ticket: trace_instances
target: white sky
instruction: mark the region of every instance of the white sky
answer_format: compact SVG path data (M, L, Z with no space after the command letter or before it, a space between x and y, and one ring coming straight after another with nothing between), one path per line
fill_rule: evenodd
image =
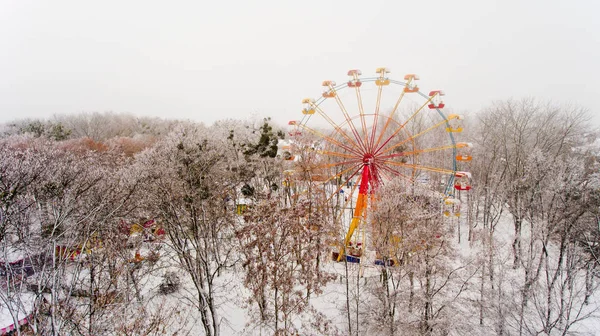
M242 1L20 1L1 0L0 5L0 122L26 117L49 117L54 114L100 111L129 112L139 115L192 119L209 123L222 118L247 118L250 114L267 115L282 123L301 116L301 98L320 96L322 79L332 79L340 83L347 79L346 70L357 68L370 77L376 67L385 66L393 70L389 77L401 80L405 73L419 73L422 90L443 89L446 93L446 105L458 111L476 111L497 99L532 96L564 103L576 103L599 115L597 102L600 97L600 0L524 0L485 1L481 0L391 1L362 0Z

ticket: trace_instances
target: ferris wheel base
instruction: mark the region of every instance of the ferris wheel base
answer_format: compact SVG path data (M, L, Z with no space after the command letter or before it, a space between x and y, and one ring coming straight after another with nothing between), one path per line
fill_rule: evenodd
M395 266L396 264L394 260L390 259L385 260L377 259L375 261L375 265L380 266L389 266L387 267Z
M345 255L346 259L346 262L353 263L360 263L361 258L357 256L347 255ZM332 260L335 261L343 262L344 261L344 257L340 258L340 256L339 252L333 251L332 252Z
M377 266L389 266L387 267L395 266L395 261L391 259L384 260L380 259L375 259L373 263ZM350 255L345 255L346 262L351 263L361 263L361 257ZM339 252L333 251L332 252L332 260L338 262L344 262L344 257L340 258L339 256Z

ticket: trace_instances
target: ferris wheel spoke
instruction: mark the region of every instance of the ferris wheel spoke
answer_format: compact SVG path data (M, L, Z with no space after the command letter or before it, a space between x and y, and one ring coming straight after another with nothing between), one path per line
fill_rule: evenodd
M333 151L319 150L317 151L319 154L323 154L338 157L346 158L351 159L362 160L361 156L344 153L335 152Z
M360 112L359 112L361 123L362 130L363 134L363 138L366 139L367 137L367 128L365 118L364 109L362 105L362 99L360 91L360 90L357 86L356 90L357 96Z
M355 146L351 147L331 137L309 127L305 124L298 124L297 126L329 142L330 143L357 155L361 155L360 151L359 153L359 148ZM355 145L356 145L356 143L352 142L349 143ZM351 141L350 139L347 140Z
M412 181L412 179L408 176L407 176L392 168L387 165L381 165L381 170L386 172L394 176L403 178L404 179L408 181Z
M391 174L383 169L380 171L380 175L383 177L385 177L389 180L390 180L395 176Z
M311 166L307 168L299 168L298 170L294 170L299 172L308 171L314 170L331 168L339 166L350 165L356 165L362 163L362 159L354 159L356 160L351 160L339 162L331 163L325 163L318 165Z
M358 160L352 160L339 163L334 163L328 164L331 166L329 167L337 166L350 165L354 165L351 167L361 166L362 164L362 160L360 159L356 159ZM346 171L347 170L343 171L346 172Z
M376 164L373 164L372 167L372 173L374 176L375 177L373 182L372 183L372 187L375 189L379 187L382 180L382 172Z
M334 179L339 177L353 170L354 168L354 171L352 175L348 178L348 180L355 176L360 170L362 166L362 164L356 164L334 175L323 181L320 181L321 184L325 184L333 180ZM342 189L343 185L341 185L337 190L336 192L332 194L329 198L326 199L326 202L329 202L335 195L337 193ZM296 170L296 172L306 172L306 170ZM307 190L304 191L299 194L305 194L309 191ZM353 186L352 193L350 194L353 194L355 186ZM360 175L359 178L360 180Z
M361 125L363 134L363 138L366 138L367 132L366 122L364 118L364 108L362 99L362 95L360 89L362 83L359 78L360 72L359 70L350 70L348 74L352 76L352 80L347 85L354 87L357 98L358 107L359 113L361 120Z
M333 127L336 133L337 133L344 138L351 144L355 147L356 151L356 153L359 153L361 149L357 142L354 140L338 125L317 105L315 103L311 102L310 104L319 114L322 117ZM305 123L300 124L306 127L306 123ZM322 135L322 137L324 136L326 135Z
M403 175L399 175L398 172L388 169L389 167L387 167L383 169L382 168L381 173L382 177L386 177L387 180L391 180L396 177L399 177L405 180L409 181L411 180L407 177Z
M375 155L392 140L409 122L424 109L424 107L428 105L432 100L435 96L430 96L429 99L412 114L411 117L406 120L400 127L395 130L393 134L380 145L375 151Z
M377 140L373 146L373 149L377 148L381 142L382 139L386 132L388 127L389 127L390 123L393 119L397 110L400 105L403 98L405 94L405 90L402 90L402 91L387 119L386 122L383 127L382 131L381 131ZM412 81L412 76L405 84L404 86L405 88L409 86L410 85Z
M337 189L326 201L330 201L336 194L340 192L345 184L351 179L358 174L358 173L362 167L363 166L359 164L354 166L353 166L333 176L331 179L332 180L335 178L339 177L353 170L354 169L353 173L346 179L345 183L341 184ZM360 184L360 176L359 174L358 183L354 185L353 184L350 195L353 195L356 188L356 186Z
M355 138L357 143L361 146L363 151L367 153L367 149L366 145L358 133L354 124L343 103L337 94L335 94L334 97L341 111ZM330 90L334 92L335 92L335 88L330 84Z
M388 160L383 160L383 163L390 165L396 166L413 169L427 171L435 172L439 173L452 175L456 172L453 170L441 168L424 166L417 164L410 164L399 162Z
M379 85L378 87L378 91L376 101L375 111L374 115L372 128L370 136L368 140L369 142L369 151L373 151L374 140L376 132L377 126L377 122L379 114L380 108L383 85ZM380 78L382 80L383 80L385 76L385 72L382 72Z
M384 154L390 152L390 151L403 145L407 142L414 139L435 129L443 125L447 125L447 120L442 120L442 121L418 133L407 138L402 141L395 144L385 149L381 154Z
M361 163L358 163L348 168L333 176L333 178L331 179L339 177L351 171L353 171L353 172L346 180L346 182L351 179L359 172L362 165Z
M334 175L323 181L321 182L324 184L325 184L353 170L354 168L356 171L360 170L360 168L361 164L358 163L354 165L346 169L345 169L338 173ZM338 193L341 188L341 186L339 190L338 188Z
M398 157L403 157L418 154L444 150L453 149L457 148L457 146L453 144L454 145L440 146L442 147L429 148L411 151L405 152L396 153L387 155L381 155L377 156L377 159L386 159Z

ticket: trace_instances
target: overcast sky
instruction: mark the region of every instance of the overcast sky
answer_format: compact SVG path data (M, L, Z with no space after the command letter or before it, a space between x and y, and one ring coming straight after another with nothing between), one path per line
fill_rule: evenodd
M600 1L596 0L410 1L344 0L258 1L14 1L0 1L0 122L26 117L49 117L55 114L101 111L130 112L136 115L191 119L210 123L223 118L246 118L253 113L270 116L280 123L299 118L302 105L301 98L320 96L322 79L345 81L347 69L359 68L368 76L378 67L387 65L392 71L390 77L400 79L407 73L419 73L423 90L442 89L446 92L446 104L459 111L477 111L494 100L531 96L563 103L576 103L599 115L600 83Z

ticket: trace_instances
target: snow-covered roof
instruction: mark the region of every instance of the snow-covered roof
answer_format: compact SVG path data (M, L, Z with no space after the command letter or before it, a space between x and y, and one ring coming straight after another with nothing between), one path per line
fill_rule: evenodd
M9 302L9 304L3 301L0 305L0 335L5 335L14 330L19 326L29 323L33 306L35 295L31 293L21 293L19 297L19 302Z

